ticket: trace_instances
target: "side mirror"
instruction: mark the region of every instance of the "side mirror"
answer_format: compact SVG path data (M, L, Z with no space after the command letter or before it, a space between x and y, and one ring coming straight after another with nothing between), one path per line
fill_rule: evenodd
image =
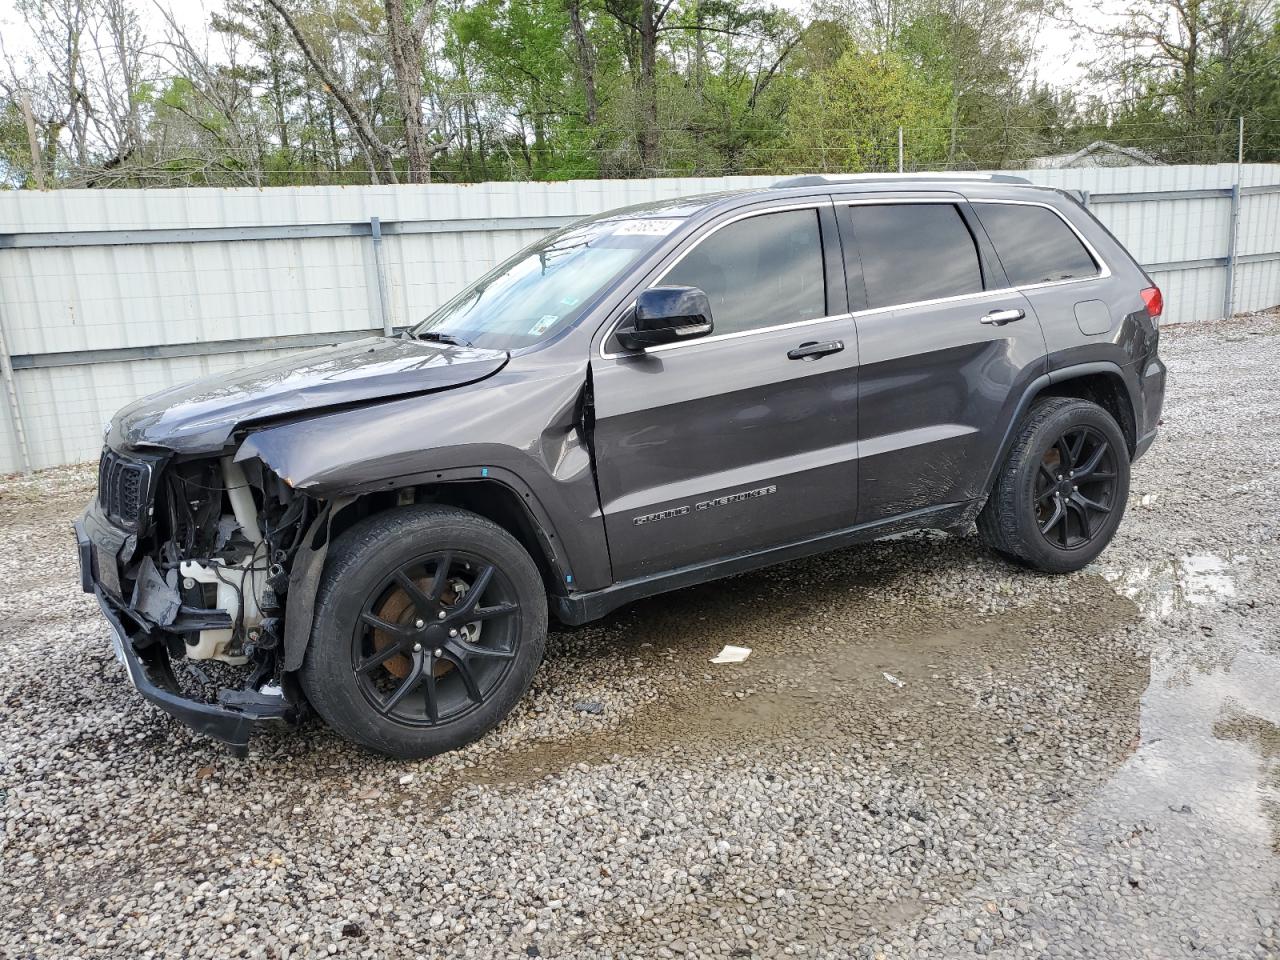
M676 286L659 286L643 291L637 299L631 320L616 332L619 343L627 350L642 350L646 348L704 336L712 332L713 324L709 300L706 294L696 287Z

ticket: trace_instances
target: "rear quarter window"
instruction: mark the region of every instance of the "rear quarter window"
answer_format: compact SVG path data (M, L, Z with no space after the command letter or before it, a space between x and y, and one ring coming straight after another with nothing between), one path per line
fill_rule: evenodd
M973 204L977 214L991 240L1011 285L1020 286L1098 276L1099 267L1074 231L1053 211L1045 207L1022 204L981 203Z

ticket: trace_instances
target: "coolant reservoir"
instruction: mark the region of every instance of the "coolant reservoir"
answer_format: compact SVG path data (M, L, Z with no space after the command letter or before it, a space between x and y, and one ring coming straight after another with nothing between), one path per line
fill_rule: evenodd
M266 575L264 559L259 558L258 570L254 565L256 553L245 558L240 564L228 565L216 562L182 561L179 567L180 576L198 583L216 585L216 607L226 612L245 631L260 624L262 618L258 600ZM199 632L196 644L187 644L187 657L196 660L218 659L231 664L239 665L248 662L245 656L228 654L234 634L233 629L213 629Z

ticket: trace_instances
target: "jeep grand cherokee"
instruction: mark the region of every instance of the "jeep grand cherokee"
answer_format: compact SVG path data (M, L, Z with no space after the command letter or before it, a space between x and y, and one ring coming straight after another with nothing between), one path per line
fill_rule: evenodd
M338 733L398 758L430 755L468 743L500 722L526 690L542 656L549 615L579 624L641 597L910 529L976 527L998 553L1040 571L1073 571L1092 561L1112 538L1126 506L1130 465L1154 440L1166 375L1157 353L1161 293L1120 244L1070 195L999 175L797 179L758 189L651 204L588 218L544 238L492 270L402 337L360 339L168 390L126 406L108 426L97 497L76 524L84 588L97 596L130 677L145 698L242 754L257 723L294 717L307 702ZM185 679L193 665L212 660L236 666L237 681L204 698Z

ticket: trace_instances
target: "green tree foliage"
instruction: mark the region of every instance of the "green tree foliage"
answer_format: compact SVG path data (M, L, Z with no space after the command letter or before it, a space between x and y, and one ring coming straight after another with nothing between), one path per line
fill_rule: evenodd
M1280 159L1280 33L1274 0L1135 0L1115 27L1082 26L1080 48L1097 52L1093 75L1077 91L1049 85L1037 76L1036 31L1057 0L821 0L804 16L780 0L214 0L206 25L139 17L144 0L18 0L0 55L0 187L30 187L37 166L51 184L75 186L255 185L619 177L896 169L900 127L907 169L1015 167L1103 140L1138 149L1163 162L1234 160L1239 116L1246 119L1245 159ZM32 103L36 158L18 104ZM27 36L12 42L14 24Z
M937 166L945 160L951 93L949 86L929 80L896 53L868 53L851 47L829 68L815 73L796 86L787 116L787 146L790 160L799 168L811 167L820 171L895 170L897 162L897 135L900 125L909 134L907 163L918 168Z
M556 179L565 174L592 173L590 142L584 131L586 111L582 88L575 73L573 50L564 42L570 31L570 17L563 0L481 0L454 13L445 49L458 77L463 140L453 151L453 158L471 179L500 178L518 174L533 179Z
M1104 30L1083 30L1083 34L1099 51L1091 73L1095 84L1119 95L1088 98L1082 113L1082 132L1135 145L1162 161L1172 163L1218 162L1237 158L1238 117L1244 119L1247 132L1245 159L1277 160L1280 132L1277 90L1280 82L1280 25L1274 0L1133 0L1120 26Z

